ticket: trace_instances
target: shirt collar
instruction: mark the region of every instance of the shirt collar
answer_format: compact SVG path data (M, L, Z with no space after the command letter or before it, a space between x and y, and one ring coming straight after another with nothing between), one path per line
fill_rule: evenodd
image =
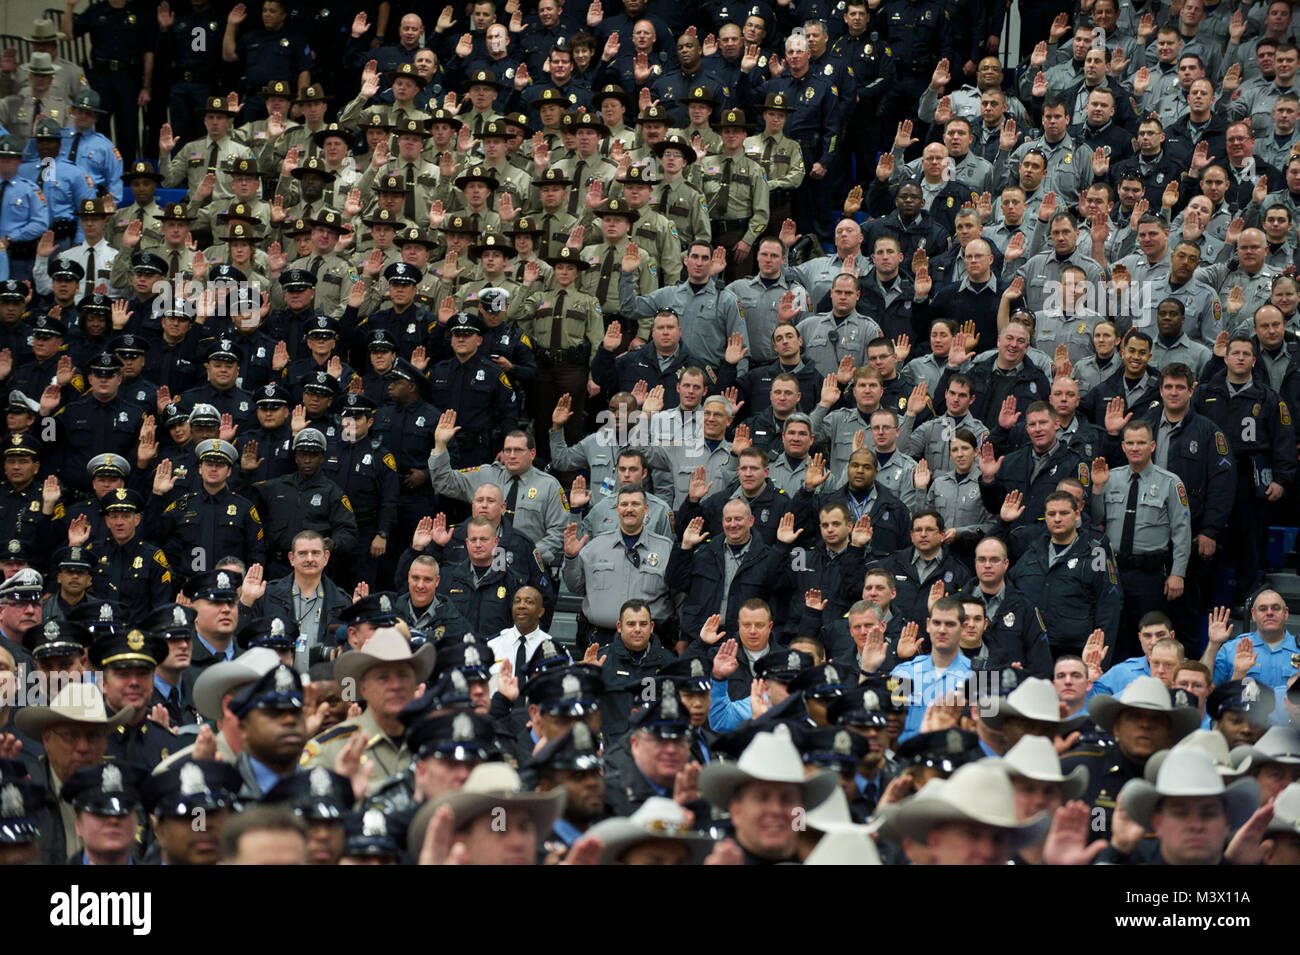
M225 651L218 651L202 637L202 635L196 632L195 637L211 656L220 658L226 661L234 660L234 642L233 639Z

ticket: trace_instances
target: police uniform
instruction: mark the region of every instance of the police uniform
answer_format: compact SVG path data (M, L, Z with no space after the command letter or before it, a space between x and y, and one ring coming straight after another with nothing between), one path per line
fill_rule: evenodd
M179 746L178 737L167 728L147 718L147 714L137 711L131 721L119 724L109 732L106 757L118 762L135 764L151 770ZM134 629L124 632L125 628L117 626L112 633L99 637L88 647L88 658L96 670L111 669L146 669L151 671L167 657L169 650L165 639ZM113 711L107 708L111 717Z
M346 300L347 293L358 277L348 260L337 252L332 252L322 256L314 252L298 258L291 263L292 268L305 270L311 273L316 281L315 308L328 315L335 313ZM310 226L327 228L341 235L347 231L340 213L331 209L325 209L309 222Z
M515 594L520 587L530 586L527 578L516 567L500 566L494 560L485 568L478 568L466 561L441 565L438 590L464 617L473 632L483 634L498 633L510 625L512 620L511 608Z
M133 620L142 617L158 605L172 600L173 588L169 566L164 551L136 535L123 544L119 544L111 536L86 544L86 551L93 566L92 591L95 597L118 604L125 619ZM111 492L101 500L101 508L105 514L115 511L142 512L144 505L142 498L134 491L121 488Z
M214 567L216 562L226 555L236 556L249 565L262 562L264 555L263 529L257 510L248 500L224 486L214 494L200 486L197 490L183 495L167 504L161 516L159 538L164 540L170 566L192 573L202 573ZM196 450L199 463L209 460L238 467L238 454L233 446L224 441L210 440L201 443Z
M388 540L393 534L397 520L398 502L401 489L395 456L384 446L383 439L372 431L364 440L341 443L327 455L323 471L337 482L351 502L357 523L359 548L354 569L358 579L381 580L386 578L375 573L375 559L369 557L369 546L376 535ZM374 416L376 411L373 402L361 395L352 394L347 397L342 412L343 416ZM395 553L388 553L389 564L396 558Z
M356 521L347 497L335 482L319 472L312 478L305 478L296 472L253 485L262 504L259 512L266 515L265 522L267 560L282 563L291 546L294 535L303 530L313 530L332 540L334 550L349 554L358 546ZM293 441L293 450L316 451L324 455L327 450L324 435L311 427L297 433Z
M125 458L134 457L144 411L120 394L104 402L91 394L62 406L53 414L63 433L64 455L61 479L81 490L89 490L90 486L86 471L87 464L93 455L106 452L120 455ZM93 374L97 369L116 374L121 374L121 360L106 352L92 360L88 370Z
M1295 431L1288 406L1276 393L1254 378L1239 388L1229 383L1225 373L1202 383L1196 390L1193 407L1221 429L1236 460L1237 482L1232 517L1234 532L1228 539L1229 556L1237 568L1237 595L1242 596L1254 590L1259 572L1261 544L1260 535L1265 511L1264 492L1270 482L1275 481L1286 489L1295 478L1297 464Z
M746 153L743 144L734 155L721 150L717 155L706 156L701 165L705 197L711 218L713 243L730 249L739 241L754 246L768 227L770 209L769 204L770 192L763 167ZM720 128L748 128L748 122L743 110L730 110L723 113ZM728 280L734 280L752 272L752 261L748 256L744 263L736 266L729 255Z
M900 415L899 448L914 457L924 457L935 476L951 469L950 443L953 435L957 429L969 429L977 440L977 450L989 436L989 429L967 411L959 420L947 413L928 419L917 425L915 415Z
M583 615L600 632L600 643L612 639L623 603L631 599L642 599L649 605L655 622L662 626L674 609L665 579L674 541L643 529L630 544L627 536L620 530L600 534L587 542L576 558L564 556L563 577L566 586L574 593L583 597Z
M8 250L10 278L22 280L30 279L37 242L50 225L49 209L45 197L34 181L16 175L11 179L0 178L0 234L9 237ZM0 138L0 155L22 158L24 141L13 133Z
M1111 470L1108 482L1099 494L1095 488L1091 501L1093 520L1105 522L1107 535L1124 581L1124 613L1120 626L1121 641L1137 634L1139 620L1149 611L1166 609L1164 591L1166 576L1186 577L1192 542L1188 497L1185 487L1175 474L1153 463L1138 474L1127 465ZM1116 652L1127 657L1122 643Z
M515 428L518 414L516 396L509 378L483 354L489 346L485 342L466 362L454 357L434 365L429 377L432 383L432 403L441 409L455 410L462 429L457 435L458 463L466 465L481 464L493 458L500 447L502 436ZM485 334L480 318L462 312L452 318L451 334L457 334L456 328L468 329L472 334Z

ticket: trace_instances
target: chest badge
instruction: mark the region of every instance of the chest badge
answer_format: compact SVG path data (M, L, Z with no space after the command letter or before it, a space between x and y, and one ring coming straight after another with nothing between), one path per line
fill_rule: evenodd
M529 487L527 494L527 498L530 500L535 500L537 496L537 487Z
M311 506L316 507L320 507L322 504L322 496L319 494L315 494L311 499Z
M1003 625L1009 628L1015 625L1016 618L1014 612L1009 612L1002 618Z

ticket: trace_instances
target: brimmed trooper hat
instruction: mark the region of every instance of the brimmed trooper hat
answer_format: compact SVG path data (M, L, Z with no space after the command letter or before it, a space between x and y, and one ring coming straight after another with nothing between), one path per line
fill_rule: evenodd
M1007 771L995 759L982 759L961 767L948 779L932 779L915 795L904 800L890 816L880 831L895 838L908 838L924 843L933 827L950 822L967 822L1010 831L1015 849L1023 848L1039 841L1046 835L1050 822L1050 814L1040 813L1022 822L1016 815L1014 792Z
M1073 717L1061 718L1059 707L1059 698L1053 685L1049 680L1029 677L1024 679L1006 698L999 697L989 700L988 705L993 711L987 715L981 714L983 721L993 729L998 730L1006 717L1017 717L1035 722L1052 724L1060 736L1069 733L1087 721L1087 714L1081 713Z
M565 789L559 788L546 792L531 792L524 789L518 773L506 763L494 761L480 764L472 770L462 789L440 795L426 802L415 815L408 833L407 849L412 856L418 856L424 841L426 830L435 812L442 806L449 806L453 812L455 830L461 831L480 816L500 810L521 809L531 815L540 838L549 831L564 808L566 797Z
M1285 834L1300 838L1300 782L1288 784L1279 794L1274 801L1274 816L1265 829L1264 837Z
M736 793L749 782L770 782L795 784L800 788L803 805L809 807L821 804L839 783L838 775L825 771L806 776L802 760L786 725L778 724L772 731L757 733L736 762L711 761L700 773L699 791L714 807L726 810Z
M1200 726L1201 718L1198 710L1190 706L1175 706L1168 690L1159 679L1147 676L1138 678L1126 686L1118 697L1107 694L1098 695L1089 702L1088 709L1097 727L1104 732L1110 733L1119 714L1126 708L1139 709L1167 714L1170 720L1172 736L1176 741Z
M591 827L587 834L599 839L602 847L600 865L611 865L617 863L626 851L645 842L670 842L685 845L689 852L689 864L700 865L715 845L712 837L690 830L684 808L668 797L651 796L630 816L605 819Z
M1051 741L1044 736L1026 735L1007 751L1002 760L1001 765L1009 775L1042 782L1059 783L1062 787L1064 801L1079 799L1086 790L1089 782L1089 769L1084 766L1077 766L1068 775L1062 774L1059 757Z
M1241 777L1252 765L1252 759L1245 746L1240 746L1229 753L1226 739L1219 731L1197 729L1176 743L1172 748L1158 751L1148 758L1143 770L1144 777L1150 782L1156 782L1159 769L1170 753L1185 748L1199 748L1209 754L1221 776L1228 778Z
M1249 760L1248 765L1257 767L1269 763L1278 763L1288 765L1300 765L1300 735L1294 727L1274 726L1264 733L1258 741L1252 745L1239 745L1232 750L1233 760L1244 759Z
M1170 752L1161 765L1154 784L1142 778L1129 780L1120 791L1117 801L1133 819L1149 831L1153 815L1163 798L1216 796L1222 798L1233 830L1242 826L1259 807L1259 786L1253 778L1238 779L1226 786L1209 753L1197 747L1189 747Z

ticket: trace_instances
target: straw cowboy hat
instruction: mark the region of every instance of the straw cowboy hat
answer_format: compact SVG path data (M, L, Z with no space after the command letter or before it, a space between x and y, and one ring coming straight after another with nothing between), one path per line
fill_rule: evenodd
M892 835L924 842L933 828L947 822L976 823L1011 831L1017 849L1037 843L1045 837L1050 823L1050 814L1040 813L1025 822L1016 817L1014 792L1007 772L996 759L983 759L961 766L948 780L932 780L916 795L902 802L888 820L887 829Z
M1095 696L1088 705L1088 709L1097 727L1104 732L1110 733L1119 714L1123 709L1130 708L1166 713L1170 718L1172 735L1175 740L1180 739L1200 726L1201 716L1196 708L1189 706L1174 706L1169 691L1159 679L1147 676L1137 678L1125 687L1118 697L1107 694Z
M1300 782L1290 784L1279 793L1274 802L1274 816L1265 829L1265 836L1280 834L1289 834L1300 837Z
M462 789L444 794L426 802L416 814L409 829L407 847L412 857L418 857L425 838L426 829L438 808L445 805L453 810L455 830L460 830L479 817L498 808L517 808L531 813L539 840L548 834L565 805L566 795L563 789L541 792L525 791L517 771L504 762L487 762L476 766L469 775Z
M1156 752L1148 759L1143 772L1144 778L1149 782L1154 782L1163 763L1171 752L1187 748L1198 748L1209 754L1221 776L1228 778L1235 778L1244 774L1252 766L1252 758L1247 751L1251 747L1239 746L1229 753L1226 740L1218 731L1197 729L1176 743L1172 748Z
M649 798L632 816L605 819L591 827L586 834L598 837L602 845L601 865L616 864L623 853L634 846L647 841L677 842L686 845L690 853L690 864L700 865L713 847L714 842L710 837L687 829L683 809L672 799L657 796Z
M1040 678L1027 678L1006 697L992 702L996 712L982 718L987 725L994 729L1000 729L1004 718L1010 716L1034 721L1056 724L1061 735L1071 732L1087 721L1088 715L1082 712L1073 717L1065 718L1060 717L1060 700L1052 683L1048 680Z
M1281 726L1271 727L1254 745L1239 745L1233 749L1231 755L1234 759L1245 758L1246 762L1242 769L1251 765L1258 766L1270 762L1291 765L1300 764L1300 733L1291 727Z
M346 652L335 661L335 678L340 681L350 678L358 683L368 670L374 666L385 663L406 661L413 664L417 683L425 681L433 669L437 652L433 644L426 644L412 654L409 641L394 627L384 627L376 630L362 649Z
M1195 797L1214 796L1221 797L1225 804L1231 827L1235 829L1243 825L1259 807L1259 786L1253 778L1238 779L1226 786L1210 754L1199 747L1186 747L1178 750L1171 750L1161 766L1154 784L1144 779L1132 779L1124 785L1119 794L1119 803L1132 818L1146 829L1150 829L1152 817L1161 799L1171 797Z
M840 865L883 865L871 834L873 827L853 822L847 800L842 788L836 787L824 801L807 812L805 820L808 827L825 833L812 851L803 864Z
M69 722L99 725L109 728L128 722L134 715L134 707L125 707L110 717L107 713L104 699L99 687L92 683L73 682L64 685L48 705L24 707L13 718L18 729L30 737L39 740L43 729L57 724Z
M1067 775L1061 773L1059 757L1051 741L1045 737L1026 735L1010 748L1002 759L1002 766L1010 776L1061 784L1064 801L1079 799L1087 788L1090 774L1086 766L1078 766Z
M196 710L206 719L217 720L222 717L222 700L226 694L234 691L242 686L255 682L279 664L280 660L277 651L263 647L251 649L234 660L213 664L204 669L194 684L193 696Z
M773 731L757 733L736 762L711 761L700 773L699 792L715 807L726 809L738 790L750 781L790 783L800 786L803 805L810 806L820 805L839 784L836 773L825 771L806 777L802 760L786 725L777 725Z

